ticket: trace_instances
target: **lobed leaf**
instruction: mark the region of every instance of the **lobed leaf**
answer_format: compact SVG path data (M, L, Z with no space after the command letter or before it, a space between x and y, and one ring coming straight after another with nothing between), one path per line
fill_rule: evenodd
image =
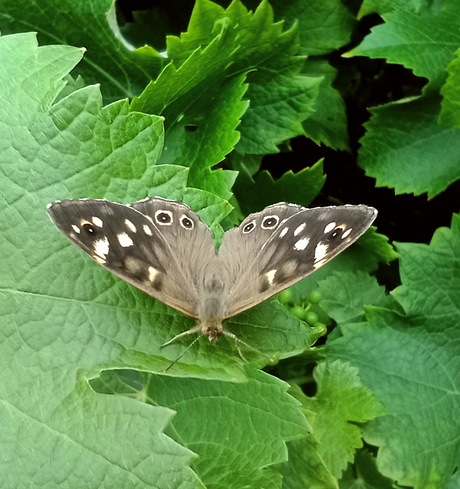
M365 430L365 440L380 447L377 460L380 472L401 484L416 487L445 487L455 472L460 453L458 421L454 413L460 408L458 397L460 364L458 354L460 343L458 325L460 318L460 263L457 251L460 246L460 218L455 214L451 229L441 228L436 232L430 245L414 244L398 244L401 260L401 273L402 285L393 292L393 298L398 302L393 306L384 308L377 306L367 309L367 322L340 324L343 336L328 343L327 350L330 357L347 361L358 368L362 382L374 392L387 410L387 414L370 423Z

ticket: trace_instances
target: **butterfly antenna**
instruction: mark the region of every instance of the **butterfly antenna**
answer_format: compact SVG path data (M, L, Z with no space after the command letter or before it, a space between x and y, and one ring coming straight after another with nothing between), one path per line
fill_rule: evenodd
M161 349L173 343L178 339L185 336L199 332L201 328L200 325L196 325L196 326L178 334L160 346L160 350ZM164 374L171 369L183 356L198 340L200 336L197 336L182 352L163 372Z
M184 355L199 339L201 337L197 336L180 354L163 372L164 373L168 372ZM179 334L181 335L178 335L164 344L159 347L162 348L170 344L180 336L184 336L184 333ZM185 332L185 333L189 333L187 332L189 331Z

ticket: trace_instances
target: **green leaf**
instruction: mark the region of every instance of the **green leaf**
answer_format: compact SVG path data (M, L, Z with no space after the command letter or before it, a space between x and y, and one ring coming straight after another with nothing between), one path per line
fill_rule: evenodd
M456 20L460 14L460 4L456 2L446 2L443 8L429 8L412 11L410 4L406 9L390 11L384 14L385 24L374 27L359 46L350 51L349 56L367 56L371 58L383 58L390 63L398 63L413 71L415 75L428 79L423 96L385 105L371 110L372 118L366 125L367 134L362 138L359 156L359 164L369 176L377 179L377 186L393 187L396 193L411 193L418 195L425 193L431 198L439 194L460 177L459 163L460 145L459 130L439 125L440 103L439 91L446 80L446 70L460 44L460 35ZM452 110L454 101L445 101L444 111ZM449 92L448 86L443 89Z
M342 489L394 489L394 486L391 480L382 476L379 472L376 465L376 460L370 453L365 450L356 451L354 466L350 466L344 475L341 480L340 487Z
M122 39L115 21L115 3L111 0L88 0L82 1L62 0L58 2L51 0L42 0L39 5L26 0L0 0L0 29L3 34L36 30L41 44L67 44L75 46L83 46L86 50L85 58L77 68L78 73L89 83L101 83L106 100L113 101L123 97L131 97L140 92L153 74L159 71L164 61L154 49L150 47L135 51Z
M371 305L385 307L392 305L394 301L389 296L385 294L385 288L377 284L374 278L363 272L358 271L354 272L334 272L324 279L319 284L319 291L322 297L320 304L322 308L326 310L329 316L333 318L337 323L344 323L357 322L364 319L364 306Z
M440 116L440 122L448 126L455 127L460 130L460 48L456 53L456 57L449 65L447 69L448 74L448 78L441 91L443 97L442 106L442 110Z
M247 108L247 102L241 101L246 89L243 75L223 81L226 56L230 56L233 47L223 34L215 38L205 49L197 48L178 69L171 63L165 67L156 80L150 83L139 97L133 98L130 110L161 114L165 117L166 142L160 163L184 165L192 168L189 185L217 193L224 198L229 198L231 185L236 177L235 173L221 170L211 173L210 168L224 159L225 155L233 149L240 137L236 129L241 117Z
M367 56L371 58L384 58L390 63L400 64L413 71L415 75L427 78L429 82L427 89L434 91L439 90L446 78L445 69L452 59L456 48L460 45L460 34L457 21L460 11L460 5L456 2L451 2L443 9L424 10L418 13L407 10L398 10L383 14L385 24L373 27L370 34L362 41L360 45L349 52L347 56Z
M190 140L188 145L186 140L184 146L186 148L182 156L190 167L188 183L191 187L203 188L217 195L221 195L227 199L232 196L230 189L233 185L237 176L237 172L221 170L211 171L211 167L220 162L224 158L223 152L230 152L239 138L239 134L235 130L248 104L241 100L247 87L244 83L245 75L231 79L214 99L215 105L219 110L211 111L209 116L204 119L197 129L200 139L198 139L194 133ZM219 128L218 134L215 129Z
M426 192L430 198L439 194L451 184L460 178L460 130L439 125L438 121L440 106L440 97L432 96L406 102L392 104L372 109L372 118L366 125L367 134L361 139L361 148L359 152L359 164L365 171L367 175L376 178L378 187L393 187L396 193L411 193L418 195Z
M276 56L271 62L248 75L250 106L240 125L241 139L236 151L243 154L267 154L279 152L278 146L283 142L296 136L305 135L302 123L312 115L314 111L313 106L319 92L320 78L311 78L301 74L302 62L291 59L284 60L283 56ZM293 57L292 46L296 46L289 41L280 49L284 49Z
M287 393L288 384L262 372L248 371L248 381L243 383L234 383L174 378L159 376L151 376L148 383L147 394L153 403L162 405L175 410L177 414L172 422L170 431L188 448L199 455L194 464L194 468L206 487L241 487L259 489L263 487L281 487L281 476L274 465L287 460L286 442L306 437L309 426L299 407L299 403Z
M174 483L189 488L202 487L189 466L194 453L177 444L163 432L173 415L170 409L148 406L134 400L96 395L87 384L103 367L124 366L129 349L149 351L145 341L152 328L141 329L136 304L145 303L147 299L121 288L105 275L103 270L93 266L61 238L46 215L46 203L59 197L102 196L109 192L113 178L127 184L118 188L117 197L134 197L124 192L148 188L151 172L150 164L158 157L162 139L162 121L157 117L128 112L124 101L102 108L98 87L88 87L74 92L56 102L64 85L62 79L82 57L82 50L60 46L37 47L35 34L0 37L0 99L0 182L3 217L0 223L0 248L3 259L0 263L0 363L4 378L0 386L3 403L1 430L2 458L0 478L5 487L41 486L46 487L171 487Z
M332 362L320 362L313 373L319 390L313 398L297 395L302 401L304 407L315 414L311 418L313 432L319 443L318 454L334 477L339 478L346 465L353 460L355 450L362 447L361 430L357 425L373 419L383 413L381 406L375 397L360 381L357 369L339 361Z
M351 38L351 34L356 24L356 20L344 3L333 0L326 0L319 3L313 2L304 2L300 1L288 2L281 0L275 0L271 2L276 12L278 17L283 18L288 25L298 22L300 43L305 53L314 56L318 56L326 54L339 49L350 42Z
M319 88L318 96L314 107L315 111L310 118L306 119L303 123L303 127L306 135L319 145L324 144L333 149L342 151L349 150L347 119L345 104L339 92L332 86L338 74L337 70L321 59L310 58L303 69L303 74L313 77L322 77L322 82Z
M138 400L96 395L87 384L104 370L125 369L149 372L168 372L171 378L176 375L243 382L252 374L238 354L237 344L225 337L214 346L203 337L184 352L190 341L185 339L162 349L160 345L177 333L189 329L194 321L181 315L108 273L73 247L54 227L46 214L46 203L61 198L104 197L128 202L153 194L184 199L218 231L221 218L231 209L228 203L207 192L186 187L189 169L170 165L156 165L162 148L163 118L129 111L126 100L103 107L98 87L75 88L62 98L63 78L82 57L82 50L61 46L38 47L34 34L0 37L1 86L0 139L0 177L4 214L0 227L0 250L5 259L0 264L0 290L4 300L0 304L0 354L3 370L7 375L2 391L3 399L10 407L2 425L3 440L16 439L18 444L3 447L6 462L2 465L2 481L13 487L27 486L32 478L54 487L62 480L70 486L101 487L134 487L142 481L143 487L171 487L174 481L182 487L201 487L189 466L194 454L163 434L173 415L169 409L148 407ZM274 300L232 319L226 327L245 342L238 345L248 361L265 365L273 351L283 358L301 352L315 340L308 328ZM285 459L286 449L280 440L275 455L262 459L276 465ZM277 472L268 471L256 479L273 482L282 480Z
M323 461L318 453L318 443L313 435L309 435L305 439L299 440L294 440L287 443L288 451L288 461L280 466L283 477L282 489L337 489L337 484L336 479L329 473Z
M328 358L340 358L358 368L363 383L375 393L387 410L387 415L369 424L365 430L365 440L379 447L378 465L382 474L406 486L444 488L456 469L460 455L459 428L456 413L460 410L458 373L460 369L459 354L460 336L458 326L460 319L460 259L457 251L460 247L460 215L454 215L451 229L441 228L436 231L430 245L399 243L397 248L401 258L401 285L391 294L398 303L391 308L372 307L367 309L367 323L340 325L343 336L327 343Z
M234 76L247 75L248 89L246 96L250 101L249 109L245 113L238 128L241 134L238 149L239 153L261 154L278 151L277 146L287 139L303 133L301 122L311 114L313 102L317 94L319 81L300 74L304 58L299 57L295 29L283 32L281 22L273 23L273 13L267 2L262 2L254 13L248 11L239 1L235 1L225 10L206 0L196 2L187 32L178 37L168 36L168 52L172 61L156 81L152 82L140 97L133 101L133 109L163 114L166 119L167 146L177 164L182 154L181 145L177 144L170 145L168 140L169 126L176 126L179 122L178 131L187 123L181 116L185 113L188 118L188 124L196 124L199 130L204 118L211 112L225 111L229 104L221 92ZM208 137L221 138L223 133L218 125L214 125L214 133ZM193 107L191 113L183 108Z
M249 488L270 487L281 487L281 476L278 469L283 469L283 476L295 474L288 470L286 445L303 446L305 455L309 457L308 463L312 470L310 480L326 480L327 475L321 462L315 454L315 442L308 433L309 425L300 408L300 403L287 393L287 384L262 372L248 371L246 382L230 384L226 382L160 377L132 371L103 371L100 377L90 382L94 389L105 394L123 394L127 396L145 400L154 405L161 404L175 410L177 415L168 429L171 435L199 455L193 466L207 487L245 487ZM222 460L229 462L222 465Z
M446 331L448 325L456 319L460 320L460 295L456 293L460 291L460 259L457 252L460 241L460 215L457 214L453 216L451 229L447 228L439 228L434 234L430 245L411 243L397 243L396 247L400 257L400 272L402 285L394 290L392 295L401 305L408 316L416 316L422 312L427 318L432 331ZM449 323L441 324L439 319L445 317Z
M246 214L260 210L266 206L278 202L287 202L296 203L300 205L309 205L319 193L325 182L322 161L320 161L310 168L306 168L295 174L291 171L284 173L276 182L268 171L262 171L253 180L246 172L241 171L235 186L235 191L242 211Z
M425 10L427 10L432 7L437 8L430 0L364 0L361 5L359 12L358 18L362 18L367 15L374 13L382 14L396 10L405 10L416 13Z

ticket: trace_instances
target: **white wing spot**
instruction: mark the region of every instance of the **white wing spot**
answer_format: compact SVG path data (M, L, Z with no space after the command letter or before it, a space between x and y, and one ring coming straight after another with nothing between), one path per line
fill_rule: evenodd
M117 235L117 238L121 246L124 247L124 248L133 246L133 240L124 232Z
M280 232L279 237L282 238L286 235L289 230L289 227L286 227Z
M125 219L125 223L127 227L131 232L136 233L137 231L137 229L135 225L129 219Z
M96 255L91 256L93 257L93 258L98 264L103 265L106 263L106 259L104 259Z
M103 226L103 222L99 217L95 216L93 216L92 219L92 223L96 226L100 228L104 227Z
M304 251L308 245L310 241L310 238L303 238L294 243L294 250L299 251Z
M298 236L304 230L306 226L306 223L303 223L297 227L294 231L294 236Z
M352 231L352 228L347 229L343 234L342 233L341 239L344 239L348 237Z
M316 245L315 250L314 256L315 258L315 262L319 262L321 260L326 256L328 249L328 244L324 244L320 242ZM334 225L335 227L335 222Z
M94 255L95 253L94 259L98 262L97 257L105 261L106 257L109 252L109 242L107 237L105 237L98 240L94 241Z
M324 229L324 234L326 234L333 230L336 226L336 222L330 222L329 225L328 223Z
M265 273L265 277L266 276L268 281L271 287L272 284L273 286L274 279L277 271L276 268Z
M151 229L148 225L144 224L143 227L143 229L144 233L148 235L148 236L152 236L153 234L152 230Z
M154 267L150 266L148 268L148 278L150 282L153 282L155 278L159 272Z
M80 232L81 232L79 227L76 225L72 224L71 226L75 233L80 234Z
M315 261L313 266L315 270L319 269L320 268L328 262L328 261L327 257L324 258L316 262Z

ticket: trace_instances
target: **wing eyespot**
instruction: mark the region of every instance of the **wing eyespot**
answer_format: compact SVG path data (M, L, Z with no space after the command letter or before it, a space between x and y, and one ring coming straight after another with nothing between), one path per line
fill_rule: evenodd
M194 222L192 219L185 215L182 215L180 218L180 223L183 228L188 230L192 230L194 227Z
M171 211L163 210L157 210L155 213L155 220L158 224L163 225L172 225L173 221L173 216Z
M82 224L81 229L88 235L92 236L96 236L97 235L97 231L95 226L92 224L88 222L86 222Z
M242 230L243 234L247 234L251 232L255 229L255 220L251 221L244 226Z
M334 239L338 236L342 234L343 230L343 228L341 227L336 227L333 231L330 236L330 238Z
M272 229L276 228L279 222L279 217L275 215L271 215L264 218L261 225L262 229Z

